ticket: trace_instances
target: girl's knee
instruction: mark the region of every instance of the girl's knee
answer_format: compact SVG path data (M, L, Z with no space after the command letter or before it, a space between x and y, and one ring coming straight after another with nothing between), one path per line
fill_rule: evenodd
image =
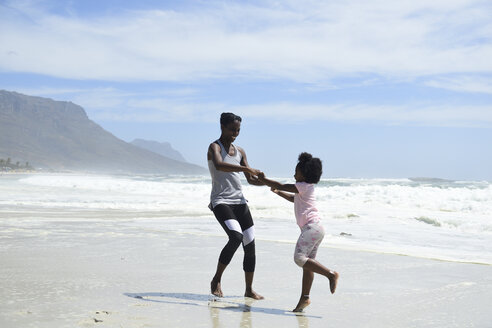
M295 254L294 258L294 262L300 267L303 267L306 262L308 258L305 256L301 254Z

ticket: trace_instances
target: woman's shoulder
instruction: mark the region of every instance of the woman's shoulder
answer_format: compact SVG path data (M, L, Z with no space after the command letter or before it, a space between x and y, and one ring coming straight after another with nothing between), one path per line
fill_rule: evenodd
M244 157L245 153L245 150L241 147L237 145L234 144L234 146Z

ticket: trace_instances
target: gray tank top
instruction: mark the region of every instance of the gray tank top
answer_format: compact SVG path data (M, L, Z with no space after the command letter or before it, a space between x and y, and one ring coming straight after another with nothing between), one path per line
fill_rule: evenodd
M244 204L248 201L244 197L242 191L242 185L240 181L240 172L225 172L216 169L212 160L208 160L208 165L212 180L212 188L209 208L212 209L218 204ZM221 156L223 161L230 164L241 165L242 155L236 146L232 145L234 147L235 153L233 156L229 155L220 141L219 139L214 142L218 143L221 149Z

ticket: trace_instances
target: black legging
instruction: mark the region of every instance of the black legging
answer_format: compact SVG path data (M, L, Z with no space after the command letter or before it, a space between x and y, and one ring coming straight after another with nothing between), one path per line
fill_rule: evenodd
M219 257L219 262L225 265L229 264L234 254L241 243L243 243L244 254L243 269L246 272L254 272L256 260L255 252L254 229L253 220L247 204L239 204L235 205L225 204L218 204L213 208L213 212L216 218L229 237L227 244L224 247Z

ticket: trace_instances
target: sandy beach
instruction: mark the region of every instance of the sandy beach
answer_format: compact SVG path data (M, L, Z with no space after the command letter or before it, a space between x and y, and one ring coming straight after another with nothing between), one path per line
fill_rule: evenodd
M492 316L489 310L492 293L492 266L439 261L394 255L352 251L323 247L319 253L319 260L342 274L336 295L330 295L327 279L316 276L311 295L312 304L300 316L290 312L298 300L301 280L301 271L292 261L293 244L261 240L257 241L257 268L254 288L266 298L260 302L243 298L242 250L238 251L223 278L224 298L216 300L209 294L209 284L221 248L226 237L167 232L165 219L153 219L153 225L141 224L128 213L113 211L102 217L100 212L71 213L56 211L39 213L12 209L0 211L0 298L0 326L4 328L17 327L332 327L490 327Z
M492 316L489 309L492 295L492 267L489 263L490 249L488 186L474 185L459 187L408 185L412 182L377 181L361 187L359 182L326 182L325 186L319 186L327 234L318 253L318 260L341 274L336 294L330 295L328 280L320 276L315 277L311 295L311 305L298 315L291 312L298 300L301 287L301 269L294 264L292 257L298 229L285 202L276 203L267 189L247 188L256 227L257 262L254 289L266 298L260 301L244 298L244 274L242 270L242 248L238 252L223 276L222 287L225 297L218 299L210 295L210 283L220 251L226 242L226 236L206 206L210 191L210 182L203 178L128 177L62 174L38 175L11 175L0 176L0 283L0 328L35 327L249 327L490 327ZM431 224L414 219L423 215L428 216ZM432 260L434 254L441 256L441 260ZM474 259L480 260L486 264L475 264ZM454 261L443 261L454 255ZM340 231L352 234L341 236Z

